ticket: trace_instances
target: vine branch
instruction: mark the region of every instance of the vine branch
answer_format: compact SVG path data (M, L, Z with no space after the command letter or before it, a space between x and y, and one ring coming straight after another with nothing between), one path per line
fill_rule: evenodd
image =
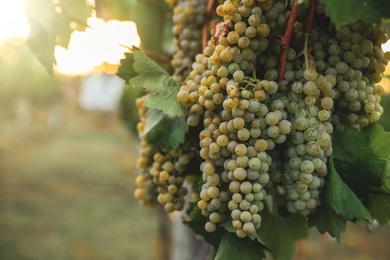
M308 15L306 22L305 30L305 34L309 35L311 34L314 18L316 2L316 0L310 0L310 3Z
M215 0L209 0L206 9L205 15L205 19L203 23L202 30L202 51L207 45L209 30L208 26L211 18L211 16L214 10Z
M156 60L162 63L170 65L171 63L171 59L169 57L155 53L151 51L144 49L141 50L145 53L145 55L152 59Z
M291 36L293 31L294 25L297 15L299 9L299 5L298 0L294 0L293 5L286 28L284 35L280 37L281 43L281 52L279 65L278 72L278 82L280 82L283 78L285 73L286 67L287 58L289 43L290 45Z

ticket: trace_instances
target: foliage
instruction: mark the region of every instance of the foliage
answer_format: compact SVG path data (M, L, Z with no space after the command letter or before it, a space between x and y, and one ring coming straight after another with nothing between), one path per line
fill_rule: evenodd
M122 66L117 74L135 88L143 89L150 94L144 98L145 106L163 111L168 117L183 116L183 112L176 98L176 95L180 87L179 83L172 79L166 70L149 58L141 51L135 48L134 49L132 54L127 54L127 57L121 61Z
M331 156L329 163L330 170L329 171L329 175L327 179L327 184L325 190L325 201L328 207L333 210L337 214L341 216L346 220L350 221L355 220L368 219L366 220L372 221L372 217L368 211L356 195L343 181L334 166L333 159Z
M215 260L234 259L243 259L254 260L264 258L265 256L262 246L256 241L251 240L247 237L243 239L239 239L235 234L227 233L222 237L218 250L216 251Z
M185 139L185 134L188 130L188 126L185 121L185 117L168 117L160 110L154 109L150 109L147 113L147 118L144 132L147 136L148 141L152 143L157 147L165 149L174 149L178 148L180 144L184 143Z
M56 3L55 1L37 0L31 1L23 0L24 4L29 20L31 31L28 41L28 44L33 52L49 71L51 71L53 63L55 63L54 52L55 45L60 45L64 47L68 46L71 33L75 30L83 31L87 26L87 19L90 15L92 10L92 6L87 6L85 0L77 0L59 1Z
M291 215L287 217L282 217L271 213L268 209L264 209L262 213L263 220L260 228L257 233L259 238L267 245L273 254L276 259L289 259L293 258L296 252L295 247L295 243L297 240L306 238L308 234L307 224L303 217L296 215Z
M185 122L182 108L176 99L176 95L179 89L179 83L172 79L166 70L148 57L141 51L134 47L132 53L126 53L126 58L121 60L121 66L117 74L135 89L147 91L149 94L143 98L145 102L145 106L149 108L146 119L145 131L144 132L147 136L149 141L157 147L166 149L170 148L175 149L184 142L185 134L188 130L188 126Z
M322 2L325 4L326 12L330 17L337 27L339 27L345 24L353 22L360 19L368 23L379 23L382 18L390 18L389 12L388 11L390 7L390 2L386 0L346 0L342 1L336 0L323 0Z
M336 238L340 244L341 239L341 235L346 229L346 220L341 216L335 213L332 209L329 208L324 204L319 207L316 211L309 215L308 220L308 227L316 227L318 231L322 234L328 233L332 237Z

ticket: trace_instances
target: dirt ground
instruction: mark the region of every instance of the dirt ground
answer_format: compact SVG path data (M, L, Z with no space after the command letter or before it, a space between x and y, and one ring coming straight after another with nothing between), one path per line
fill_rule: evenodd
M141 207L133 197L133 172L138 143L136 139L130 137L114 115L106 115L79 111L78 115L73 115L60 130L37 129L25 146L20 145L10 149L0 151L0 259L132 259L153 259L151 247L156 230L156 220L152 210Z

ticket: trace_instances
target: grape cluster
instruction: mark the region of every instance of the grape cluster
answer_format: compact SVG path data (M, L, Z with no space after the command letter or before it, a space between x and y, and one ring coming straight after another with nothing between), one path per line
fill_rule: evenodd
M147 140L142 134L145 128L146 116L147 109L144 105L142 98L137 98L135 102L139 114L140 120L137 124L137 130L141 141L139 155L136 165L137 171L137 176L135 181L137 188L134 192L134 196L142 205L151 206L156 206L157 204L155 198L157 195L157 186L154 182L149 170L150 167L153 163L153 157L157 149L151 144Z
M148 142L147 138L143 133L145 126L147 108L145 107L141 98L137 98L136 102L141 120L138 124L137 127L141 141L141 147L139 157L137 161L137 171L135 197L139 200L142 205L154 206L162 204L167 212L179 211L184 209L185 203L184 197L188 194L187 188L183 186L184 180L184 173L188 165L195 155L191 150L187 141L177 149L168 150L158 149Z
M268 47L267 37L270 32L266 16L272 9L272 1L265 1L256 7L253 1L226 1L215 9L217 14L222 17L229 31L226 35L209 41L202 54L197 55L188 79L177 94L178 101L188 108L187 123L194 128L202 123L203 129L199 135L201 166L203 184L201 188L198 206L209 220L205 226L206 231L213 232L219 223L230 219L238 237L255 237L255 231L261 224L260 212L264 207L263 200L267 194L265 187L269 181L270 170L277 170L268 151L275 149L275 144L283 144L291 130L291 123L287 121L283 112L289 100L274 97L272 101L270 97L278 92L278 85L275 81L259 80L247 76L254 72L254 62L257 56Z
M333 132L333 126L329 121L334 104L333 100L330 96L334 87L330 78L319 75L314 69L308 68L303 71L303 81L298 81L293 83L289 95L290 101L288 109L288 117L293 126L293 133L289 136L284 156L283 175L282 181L286 190L287 198L287 209L292 213L298 212L305 217L321 203L319 196L325 184L325 177L327 174L327 158L332 155L331 133Z
M163 152L142 141L142 166L150 172L141 174L142 196L138 196L146 202L155 200L165 205L167 211L180 210L183 203L182 196L185 192L182 187L183 173L176 164L181 164L184 168L188 158L193 158L191 151L196 150L201 176L197 206L206 218L205 231L212 232L227 221L231 223L238 237L256 238L256 231L261 225L261 212L265 206L264 199L275 192L284 196L286 209L292 214L296 213L306 217L320 205L328 171L328 161L333 152L332 133L353 127L359 129L378 120L384 109L380 105L380 96L384 91L383 87L377 84L382 77L389 58L379 46L389 38L380 26L372 27L360 21L336 29L328 22L316 24L310 32L306 31L308 4L303 4L294 24L291 43L287 47L287 55L283 61L283 37L291 9L285 0L224 0L214 10L220 21L212 25L212 36L201 53L193 53L184 66L191 69L185 74L186 80L174 75L182 84L176 98L186 111L186 122L196 135L186 135L188 139L196 140L197 146L188 144L181 154L170 151ZM177 36L186 35L181 28L187 18L185 4L196 6L192 1L179 1L174 12L174 21L184 21L175 25ZM182 49L172 63L177 73L182 65L184 54ZM323 3L317 1L315 15L325 16ZM280 69L280 63L285 63L285 71ZM171 184L177 188L169 188Z
M195 56L201 51L202 27L204 19L207 2L206 0L179 0L174 7L172 20L174 24L172 30L174 37L174 43L175 49L171 63L175 71L173 77L179 82L183 82L186 77L187 77Z
M314 32L312 36L313 45L313 53L317 71L326 75L333 75L335 84L336 84L334 97L336 109L332 121L337 130L343 130L349 127L361 128L380 119L380 115L384 112L380 104L380 95L384 93L384 89L382 85L377 84L383 76L388 61L380 45L387 41L388 37L386 33L379 27L373 28L359 21L340 27L332 36L322 31Z

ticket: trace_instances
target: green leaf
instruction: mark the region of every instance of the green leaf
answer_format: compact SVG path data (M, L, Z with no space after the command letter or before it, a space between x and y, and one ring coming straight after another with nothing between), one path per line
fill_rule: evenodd
M172 90L168 93L165 93L165 95L154 95L148 96L143 98L145 102L145 106L151 108L157 109L162 111L167 115L170 117L174 117L177 116L182 117L184 114L182 108L178 102L176 98L176 93L178 93L174 90Z
M175 89L178 85L169 75L163 74L159 72L153 71L155 72L143 73L142 73L130 79L130 85L134 87L135 88L143 88L147 90L152 94L158 94L158 92L162 92L166 91L167 88L173 88Z
M390 148L389 150L390 144L390 132L386 132L383 127L377 124L373 124L363 130L363 132L366 136L369 141L369 147L378 159L378 163L381 169L379 173L381 177L382 181L382 185L386 190L390 191Z
M235 233L236 231L236 230L233 226L232 220L231 216L228 216L226 220L221 224L221 228L222 226L227 232L231 233Z
M370 193L366 202L367 209L369 210L373 217L375 219L382 225L387 224L390 220L390 193L381 193L377 192L379 193Z
M390 219L388 194L390 189L390 150L387 148L390 147L390 133L385 131L382 126L376 124L372 124L361 131L354 129L348 129L345 133L337 132L333 135L334 153L334 165L337 170L344 181L355 193L359 197L363 199L365 205L373 217L381 223L385 223Z
M295 241L306 238L308 233L308 229L307 224L303 217L299 215L295 214L288 217L282 217L271 214L266 207L261 213L262 217L262 223L260 228L258 229L257 234L258 236L273 253L275 259L292 259L296 253L295 245Z
M146 120L144 134L146 134L149 143L150 143L157 147L165 149L176 149L181 144L185 141L185 135L188 130L188 125L187 125L184 117L174 117L172 118L168 117L160 111L153 109L149 109L146 116Z
M167 75L169 75L167 71L162 67L155 62L144 54L143 52L137 49L135 49L133 54L135 59L134 68L135 71L140 74L145 73L149 73L158 72Z
M359 19L371 24L373 23L377 23L383 18L389 18L390 14L388 11L390 8L390 2L386 0L328 0L324 0L322 1L325 5L326 14L330 17L337 27L353 22Z
M196 234L203 237L205 241L214 246L214 248L218 248L222 238L226 232L223 228L217 227L216 231L211 233L207 232L204 228L207 221L206 217L202 215L201 210L196 206L195 206L189 215L187 220L184 220L184 223L188 225Z
M266 257L263 250L263 245L256 240L252 241L249 237L241 238L237 237L236 234L230 233L225 233L222 238L214 259L217 260L236 260L240 259L251 260L258 260Z
M36 57L49 72L52 72L53 64L57 64L54 55L55 45L55 40L39 21L30 21L31 32L27 41L27 44Z
M328 233L332 237L336 239L340 245L341 239L341 233L345 232L346 228L346 220L342 217L334 212L334 211L330 209L324 204L322 204L313 212L308 216L308 227L316 227L318 231L322 234Z
M363 199L366 198L371 187L380 187L382 183L381 176L383 170L381 166L382 162L370 147L367 135L371 136L371 132L364 133L364 132L354 129L349 129L345 132L335 132L332 138L334 162L335 167L345 183L347 184L349 188L353 190L357 196Z
M130 85L135 88L139 88L148 91L149 95L144 96L144 103L146 107L160 110L169 117L184 116L183 110L180 104L177 100L177 93L180 88L180 84L171 77L164 68L157 64L138 49L134 49L133 55L134 61L133 63L130 57L127 61L122 62L125 67L120 68L122 77L129 79ZM139 75L134 76L135 73Z
M129 80L134 77L138 75L135 71L133 67L134 62L135 62L134 58L133 53L125 53L125 58L120 60L120 65L118 69L117 76L118 76L123 79L126 83L129 83Z
M341 178L334 165L333 157L329 157L329 172L327 178L327 183L325 187L324 196L326 205L331 209L335 211L336 214L340 215L348 221L366 219L372 222L372 217L367 209L360 200L355 194L345 183Z
M31 32L27 42L30 48L47 69L51 71L53 63L55 62L54 55L54 48L56 44L60 45L66 48L68 45L71 33L75 30L81 31L85 30L87 23L87 18L91 15L92 7L87 5L85 0L77 0L57 1L58 3L54 5L53 1L41 0L28 1L24 0L23 2L30 25Z

